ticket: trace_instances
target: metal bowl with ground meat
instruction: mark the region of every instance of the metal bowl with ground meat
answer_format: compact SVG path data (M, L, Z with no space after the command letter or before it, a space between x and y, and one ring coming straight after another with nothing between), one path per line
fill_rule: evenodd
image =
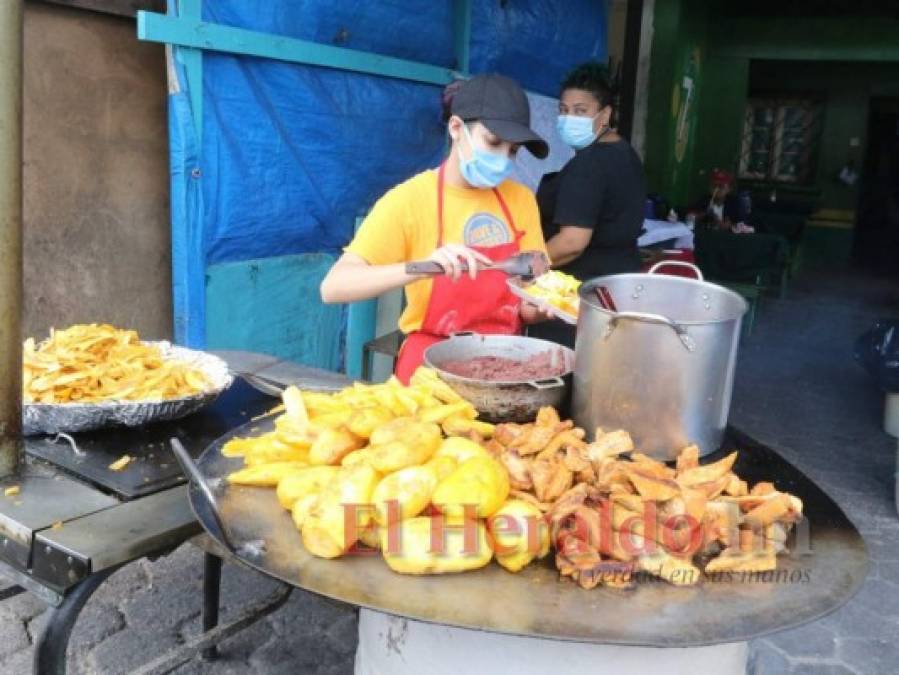
M456 335L430 347L425 351L424 362L457 392L475 406L483 419L495 422L521 422L532 421L541 406L552 406L559 409L567 405L574 364L574 351L552 342L521 336L465 334Z

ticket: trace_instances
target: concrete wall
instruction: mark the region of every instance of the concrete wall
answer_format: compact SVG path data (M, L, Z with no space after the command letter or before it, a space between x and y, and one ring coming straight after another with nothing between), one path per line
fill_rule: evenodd
M24 175L25 335L45 335L51 326L64 327L74 322L103 321L134 328L149 338L171 336L171 292L165 63L163 46L137 42L134 21L86 11L26 2L25 23L25 158Z

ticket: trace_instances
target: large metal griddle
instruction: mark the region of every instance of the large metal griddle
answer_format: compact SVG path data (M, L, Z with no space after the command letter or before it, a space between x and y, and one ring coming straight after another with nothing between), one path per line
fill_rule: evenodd
M675 587L661 581L641 584L632 592L603 589L584 590L568 580L560 581L550 556L513 575L493 563L478 571L455 575L414 577L394 574L378 555L331 560L317 559L306 552L288 513L278 503L273 489L220 485L219 509L242 562L287 583L339 601L415 620L516 635L574 641L649 647L684 647L743 641L803 624L829 614L850 599L864 580L868 566L864 540L839 507L815 484L773 450L730 428L721 451L705 459L710 462L732 449L742 450L735 471L751 483L773 479L777 486L802 498L808 520L792 539L793 553L779 557L780 580L745 583L706 582L694 587ZM242 465L240 459L222 457L220 447L231 437L262 433L272 428L272 420L241 427L210 445L199 460L200 471L214 483ZM204 499L192 483L189 496L200 523L220 544L223 537ZM782 576L793 577L794 583L785 583ZM265 541L262 550L251 542Z

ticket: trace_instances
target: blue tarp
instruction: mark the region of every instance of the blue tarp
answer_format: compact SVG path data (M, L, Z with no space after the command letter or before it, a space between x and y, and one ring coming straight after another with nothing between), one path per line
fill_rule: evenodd
M193 183L183 174L173 195L173 229L189 255L175 255L175 276L187 287L175 290L185 299L204 292L204 275L197 269L176 269L190 259L209 265L308 253L337 253L349 239L355 222L387 188L440 161L445 148L445 127L441 119L441 87L343 71L207 51L203 61L203 135L199 155L201 202L192 194ZM207 0L202 3L205 21L397 57L449 68L455 67L452 1L270 0ZM569 67L588 58L605 59L605 3L598 0L473 0L470 52L471 72L498 71L516 78L529 90L555 96L559 80ZM174 187L176 166L189 170L195 137L188 130L186 98L170 105L170 132ZM180 306L202 311L206 304L176 300L176 339L202 346L203 337L188 337L181 327L204 322L204 318L177 316ZM174 201L190 197L190 205Z

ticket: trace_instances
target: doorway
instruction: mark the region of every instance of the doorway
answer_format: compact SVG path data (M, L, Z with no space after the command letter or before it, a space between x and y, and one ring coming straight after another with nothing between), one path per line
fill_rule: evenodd
M854 252L855 261L862 267L881 274L890 274L899 277L899 98L872 98L870 102L868 126L868 139L864 165L862 169Z

